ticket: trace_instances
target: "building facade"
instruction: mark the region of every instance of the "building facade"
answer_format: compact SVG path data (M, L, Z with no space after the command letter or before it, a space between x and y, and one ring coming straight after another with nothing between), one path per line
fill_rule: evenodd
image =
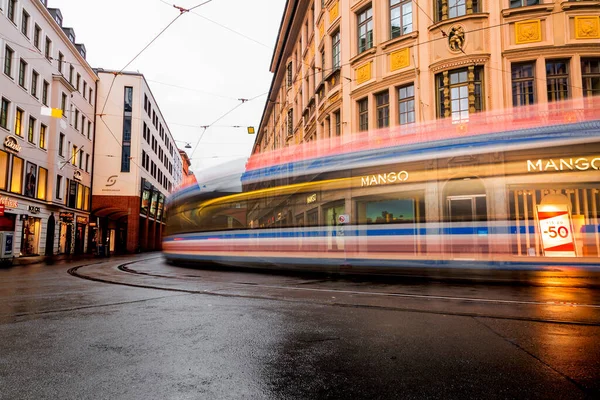
M154 250L160 249L164 223L164 207L166 198L181 182L183 169L181 157L171 133L143 75L139 73L120 72L97 69L99 77L96 144L95 173L92 194L92 215L98 221L100 251L106 254Z
M3 237L13 237L12 255L7 254L8 243L4 243L2 257L82 253L90 251L89 240L92 236L90 224L90 210L94 136L95 132L94 115L97 76L87 62L85 45L77 43L74 29L63 26L61 10L48 8L46 0L0 0L0 49L2 53L2 73L0 77L0 97L1 101L0 132L3 147L0 151L0 229Z
M357 149L394 148L400 161L394 164L375 164L352 190L324 190L271 204L273 213L247 216L255 227L331 225L330 250L340 249L333 245L340 214L352 223L367 224L397 223L414 230L424 226L442 227L443 235L413 235L416 245L408 251L421 256L461 257L462 250L453 241L452 228L482 226L482 234L463 247L476 250L477 258L489 259L500 253L518 257L548 257L554 253L548 233L541 229L548 208L564 213L563 229L572 239L561 256L589 257L595 263L600 253L600 188L598 184L598 135L600 88L600 3L593 1L529 0L387 0L377 1L361 0L287 1L271 66L274 77L253 151L267 181L274 172L268 166L306 154L327 155L328 148L341 152ZM493 224L507 226L517 232L501 245L484 232ZM510 139L490 152L482 152L487 141L475 137L479 134L489 138L502 129ZM544 141L545 130L564 124L576 142L566 136L559 142ZM462 134L469 135L473 148L460 148ZM288 167L291 172L308 166L302 163ZM398 173L389 182L385 179L391 171ZM283 179L281 185L296 181ZM304 145L285 150L296 143Z
M337 136L350 139L351 133L452 117L454 121L467 120L469 114L531 104L550 103L562 99L600 95L600 5L594 1L534 0L378 0L289 0L286 5L271 65L274 77L253 152L271 151L288 145Z

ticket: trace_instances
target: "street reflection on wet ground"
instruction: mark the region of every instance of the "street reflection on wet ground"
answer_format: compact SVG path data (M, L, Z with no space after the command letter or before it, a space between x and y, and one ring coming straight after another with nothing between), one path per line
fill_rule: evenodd
M147 255L102 261L49 266L41 265L0 269L0 375L2 398L263 398L267 399L334 398L455 398L476 397L507 398L588 398L600 396L600 294L593 276L562 277L559 272L534 278L529 284L413 277L395 278L337 277L323 275L258 273L253 271L182 268L165 264L160 257Z

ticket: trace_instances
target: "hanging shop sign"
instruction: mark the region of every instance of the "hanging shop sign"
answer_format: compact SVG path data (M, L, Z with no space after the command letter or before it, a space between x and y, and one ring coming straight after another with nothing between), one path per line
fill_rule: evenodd
M73 179L77 181L81 181L82 179L82 174L80 170L76 170L73 175Z
M4 143L4 148L11 151L11 152L18 153L21 151L21 147L16 137L9 135L10 136L6 136L3 145Z
M11 199L5 196L0 196L0 204L4 205L7 208L18 208L18 201Z
M39 206L33 206L29 205L28 207L28 211L33 214L39 214L41 210Z
M578 158L569 158L547 159L527 160L527 172L546 172L569 171L577 171L600 170L600 157L580 157Z
M401 183L406 181L409 179L409 175L407 171L402 171L398 172L393 172L367 176L361 177L361 187L372 186L397 183Z
M317 202L317 193L313 193L315 194L308 195L306 198L306 204L312 204L316 202Z
M76 223L79 224L84 224L84 225L88 224L88 218L86 217L81 216L77 216L76 219Z
M61 212L60 211L59 216L60 221L65 222L73 222L74 218L74 213L72 212Z
M545 204L537 206L538 219L544 255L550 257L576 257L576 248L573 233L572 222L570 212L567 205L557 204Z

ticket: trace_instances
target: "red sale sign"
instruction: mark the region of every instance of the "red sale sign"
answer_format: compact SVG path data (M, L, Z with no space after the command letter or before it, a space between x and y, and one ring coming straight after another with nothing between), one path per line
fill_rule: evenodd
M556 257L576 257L576 252L569 209L567 205L537 205L539 227L545 256Z

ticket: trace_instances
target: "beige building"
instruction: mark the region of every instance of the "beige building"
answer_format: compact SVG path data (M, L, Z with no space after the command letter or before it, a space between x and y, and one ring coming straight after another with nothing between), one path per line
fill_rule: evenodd
M94 114L97 76L87 62L85 45L77 42L74 29L64 26L61 10L47 7L46 0L0 0L0 49L2 53L2 72L0 76L0 136L3 146L0 150L0 231L1 237L13 236L13 256L25 256L80 253L93 250L89 244L93 236L90 221L90 208L95 121ZM7 243L1 254L1 258L10 258L6 250L11 248ZM54 117L49 115L50 108L55 109Z
M536 103L543 104L562 99L600 95L600 1L526 0L298 0L287 0L270 69L274 76L253 153L277 149L290 144L337 136L348 138L354 132L443 118L464 120L473 113Z

